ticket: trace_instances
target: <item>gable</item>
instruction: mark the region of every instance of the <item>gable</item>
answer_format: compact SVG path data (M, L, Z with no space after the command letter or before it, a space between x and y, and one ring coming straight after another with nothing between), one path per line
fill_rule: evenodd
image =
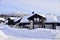
M38 18L42 19L42 18L46 20L47 19L43 16L38 14L35 14L31 16L27 19L32 20L34 18Z

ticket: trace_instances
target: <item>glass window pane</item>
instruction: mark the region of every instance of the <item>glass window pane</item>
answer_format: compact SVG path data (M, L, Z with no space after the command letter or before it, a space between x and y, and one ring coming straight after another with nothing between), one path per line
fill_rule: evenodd
M36 18L34 18L34 21L36 21Z
M37 21L39 21L39 18L37 18Z

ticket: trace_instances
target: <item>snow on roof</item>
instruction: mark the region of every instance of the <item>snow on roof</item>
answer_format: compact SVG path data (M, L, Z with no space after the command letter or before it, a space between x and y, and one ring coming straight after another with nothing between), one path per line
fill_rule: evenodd
M39 14L37 15L41 15L46 18L46 22L59 22L56 15L45 15ZM29 16L24 16L22 20L20 21L23 22L29 22L27 18L35 14L29 14Z
M12 21L13 19L15 23L17 21L20 19L21 19L21 17L10 17Z
M5 21L5 19L1 17L0 16L0 20Z
M58 22L60 22L60 16L57 16Z
M43 17L47 17L46 16L40 13L37 14L41 16Z
M14 22L18 21L18 20L22 18L18 18L18 17L14 19Z
M31 17L33 15L37 14L45 18L46 16L40 13L36 13L34 14L30 14L27 16Z
M29 22L28 18L27 20L28 16L24 16L20 22L22 23L25 22Z
M16 20L21 17L8 17L11 18L12 20Z
M13 13L0 13L0 15L4 14L5 15L14 15L14 13L15 13L15 16L23 16L23 20L22 18L21 22L29 22L27 18L35 14L29 14L31 13L27 14L22 12L11 12ZM44 15L40 13L37 13L37 14L46 18L46 22L60 22L60 17L53 15ZM4 18L0 18L0 20L4 20L2 21L6 20ZM15 18L10 18L13 19Z
M12 19L12 20L16 18L17 17L8 17Z
M58 22L57 16L53 15L46 15L46 22Z
M27 16L23 16L22 21L21 19L21 23L25 22L29 22L28 17L32 16L33 15L35 14L28 14Z

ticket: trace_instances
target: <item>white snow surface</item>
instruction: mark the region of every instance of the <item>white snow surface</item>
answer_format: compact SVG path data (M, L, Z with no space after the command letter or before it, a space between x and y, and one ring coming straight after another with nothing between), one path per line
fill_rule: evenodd
M49 15L47 16L46 14L46 22L58 22L57 16L55 15Z
M36 13L39 15L46 18L46 22L60 22L58 16L50 14L51 15L44 15L40 13ZM32 17L31 16L35 14L29 14L28 16L24 16L22 20L21 19L21 23L24 22L28 22L30 21L26 18Z
M5 19L0 17L0 20L5 21Z
M27 29L22 28L24 29L16 28L10 28L10 26L4 24L0 24L0 40L55 40L55 38L58 38L56 36L58 32L58 31L50 29L46 29L40 28L35 29L31 30Z

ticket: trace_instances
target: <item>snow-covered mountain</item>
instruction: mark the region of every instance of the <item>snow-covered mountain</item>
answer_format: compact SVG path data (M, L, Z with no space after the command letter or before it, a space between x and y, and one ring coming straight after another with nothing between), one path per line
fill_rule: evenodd
M15 17L21 17L29 15L27 13L19 12L12 12L10 13L0 13L0 17L12 17L10 16Z

